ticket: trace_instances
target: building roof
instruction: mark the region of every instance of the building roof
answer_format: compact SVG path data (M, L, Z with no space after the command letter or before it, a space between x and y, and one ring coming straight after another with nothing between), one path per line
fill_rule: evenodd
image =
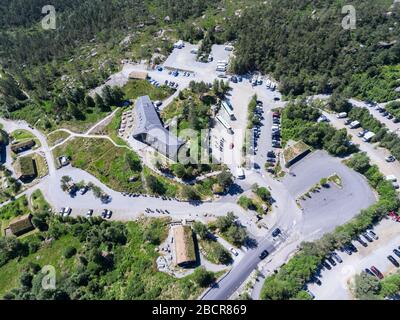
M171 158L175 158L179 149L184 143L163 126L153 104L148 96L143 96L138 98L135 108L135 114L136 126L133 135L133 137L150 145L163 154Z
M27 214L25 215L17 218L11 221L10 225L9 223L9 228L12 234L17 235L17 236L25 233L30 231L34 229L34 227L31 221L31 214Z
M180 265L189 264L196 261L195 250L192 229L188 226L179 225L172 227L175 246L175 261L176 265Z
M11 145L11 150L14 152L18 152L19 150L33 147L35 145L35 141L31 139L24 141L15 143Z
M134 71L133 71L129 74L129 78L132 79L138 79L143 80L147 79L148 75L148 72L144 71L136 70Z
M15 170L18 177L22 177L27 176L31 177L36 175L36 171L34 161L31 157L21 157L16 160L15 165Z

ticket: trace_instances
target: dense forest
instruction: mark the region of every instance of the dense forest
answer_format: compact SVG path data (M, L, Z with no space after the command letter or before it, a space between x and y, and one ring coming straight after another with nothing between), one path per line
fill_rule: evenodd
M343 30L341 23L345 15L340 12L346 1L330 0L272 0L266 4L250 7L236 22L230 25L237 31L237 40L236 49L237 57L235 67L236 72L245 72L249 70L259 70L266 73L272 73L276 79L281 81L281 89L284 94L291 95L297 95L305 93L328 92L336 89L342 91L351 83L353 75L367 73L374 77L379 71L379 66L400 63L400 25L398 25L399 9L389 8L393 1L368 1L356 0L350 3L356 8L357 20L355 30ZM358 94L358 86L354 86L346 94L353 95ZM392 14L386 13L392 10Z
M400 92L393 90L399 87L400 40L399 6L392 6L392 0L368 1L355 0L350 3L356 8L356 29L346 31L342 26L342 21L345 16L341 11L346 2L342 0L275 0L267 1L247 0L239 3L223 1L199 0L114 0L56 0L52 2L57 12L55 30L43 30L40 25L44 15L41 10L47 3L43 0L5 0L0 3L0 72L3 80L0 84L0 104L3 114L35 123L46 113L43 129L48 129L59 121L83 121L91 117L89 113L96 114L110 107L94 109L92 101L81 100L76 104L68 98L72 92L81 91L85 93L103 83L109 76L120 68L120 59L127 58L138 61L143 58L149 59L159 49L164 55L169 53L176 36L188 41L196 42L203 39L202 50L207 52L213 43L234 42L236 58L232 66L235 72L259 71L273 75L280 83L280 90L287 96L334 92L342 96L384 101L400 98ZM157 33L162 29L172 32L162 39L157 38ZM235 14L239 7L241 14Z

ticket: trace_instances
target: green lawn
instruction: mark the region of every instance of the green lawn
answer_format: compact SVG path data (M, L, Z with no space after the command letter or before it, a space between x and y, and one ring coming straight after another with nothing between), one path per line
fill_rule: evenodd
M11 137L17 141L32 139L36 138L35 137L32 133L26 130L20 129L19 130L13 131L10 135Z
M127 142L118 135L118 131L120 128L121 123L122 119L122 114L127 109L123 108L119 108L116 112L111 122L103 129L101 133L109 136L113 141L119 145L124 145L129 146Z
M75 138L58 147L53 151L56 158L64 155L70 158L73 166L85 170L92 174L109 187L117 191L124 192L139 192L143 191L142 181L140 180L141 174L140 159L136 153L125 148L116 147L109 141L105 139L85 138ZM135 182L128 182L133 176L137 179Z
M55 131L48 134L47 139L49 146L53 146L59 143L60 143L69 137L70 135L69 133L65 131L59 130L60 131Z
M32 209L36 212L41 212L48 211L51 207L44 197L43 194L40 189L37 189L31 194L30 201Z
M139 97L139 96L148 95L151 100L155 101L160 100L164 100L174 93L175 90L165 86L162 86L158 88L154 86L145 80L130 80L123 88L125 95L125 99L135 99Z

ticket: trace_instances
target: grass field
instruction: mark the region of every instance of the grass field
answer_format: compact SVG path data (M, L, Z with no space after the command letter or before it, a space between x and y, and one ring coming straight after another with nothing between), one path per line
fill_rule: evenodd
M64 155L70 158L73 166L85 170L92 174L105 184L116 191L125 192L139 192L143 191L141 179L141 169L140 160L137 154L126 148L115 147L111 142L105 139L85 138L75 138L58 147L53 151L56 158ZM131 177L135 177L136 181L128 182Z
M31 206L34 212L41 212L48 211L51 207L44 197L40 189L37 189L31 194L30 201Z
M162 86L158 88L154 86L145 80L130 80L123 88L125 95L125 99L135 99L139 97L139 96L148 95L152 101L162 100L164 100L174 93L175 90L165 86Z
M109 136L113 141L119 145L124 145L129 146L127 142L125 140L118 136L118 131L120 128L121 123L122 119L122 113L126 110L127 109L121 109L123 108L117 110L111 122L102 130L101 129L101 134L104 134Z
M53 146L59 143L60 143L69 137L70 135L68 132L60 130L61 131L55 131L48 134L47 139L49 146Z

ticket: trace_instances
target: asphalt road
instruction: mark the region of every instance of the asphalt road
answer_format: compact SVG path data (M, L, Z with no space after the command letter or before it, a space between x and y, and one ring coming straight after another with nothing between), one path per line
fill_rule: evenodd
M247 278L256 267L261 260L259 257L262 251L267 250L270 254L276 250L276 248L273 242L266 238L259 243L257 247L253 249L249 249L246 254L238 264L219 282L213 287L209 289L206 294L203 295L202 300L228 300L232 295Z

